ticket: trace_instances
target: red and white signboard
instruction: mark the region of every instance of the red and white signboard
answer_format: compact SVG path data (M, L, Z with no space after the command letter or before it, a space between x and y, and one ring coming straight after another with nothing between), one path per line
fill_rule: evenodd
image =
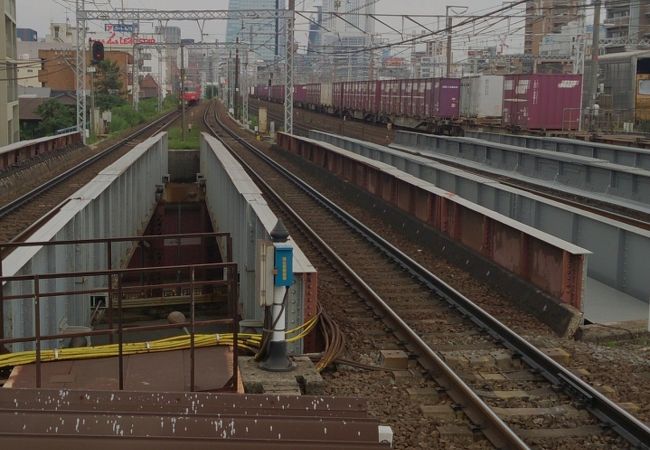
M104 37L99 37L93 40L101 42L104 46L108 47L123 46L132 46L135 44L154 44L158 42L156 38L152 36L122 36L112 31L108 36Z

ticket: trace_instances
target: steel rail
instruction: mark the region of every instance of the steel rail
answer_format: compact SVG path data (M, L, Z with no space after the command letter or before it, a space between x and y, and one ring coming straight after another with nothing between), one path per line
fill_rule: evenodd
M215 113L215 119L219 124L231 137L251 151L305 192L401 266L415 276L422 283L447 301L450 306L458 311L510 350L533 370L541 375L554 385L575 399L588 411L636 448L650 450L650 428L544 353L441 279L356 219L333 202L249 143L225 126ZM394 331L404 332L410 339L412 331L401 328L405 325L398 317L387 316L399 326ZM412 342L418 349L423 344L427 349L425 355L436 354L430 347L415 335L416 340ZM459 403L468 409L467 402L473 399L469 396L462 399ZM485 404L462 380L458 379L483 405ZM434 359L430 359L431 364L437 363ZM459 390L464 393L464 389L458 385ZM487 429L482 429L488 438ZM206 123L216 136L213 128ZM501 448L519 448L510 446ZM450 396L455 392L451 389Z
M100 160L127 143L131 140L140 136L161 123L172 123L178 114L178 111L174 110L164 115L142 128L127 136L111 146L60 174L54 177L37 187L17 198L5 204L0 207L0 219L8 215L40 195L70 178L95 162Z
M231 147L219 137L215 129L209 124L207 117L211 108L207 108L204 117L204 123L212 133L246 169L255 179L256 183L269 193L275 202L292 217L324 254L339 266L356 286L377 314L390 328L398 339L408 343L409 349L418 355L418 361L457 404L461 406L464 412L476 427L476 431L481 431L495 447L506 449L530 449L514 432L440 357L342 258L326 243L318 235ZM291 174L225 126L215 114L216 121L236 141L259 156L309 195L313 197L314 190L303 181ZM326 203L321 203L330 211L333 203L323 197Z

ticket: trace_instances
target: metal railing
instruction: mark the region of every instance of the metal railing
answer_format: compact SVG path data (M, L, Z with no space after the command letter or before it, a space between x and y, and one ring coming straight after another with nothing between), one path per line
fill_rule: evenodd
M233 262L217 263L185 264L167 266L112 269L112 247L114 243L133 242L142 243L153 240L176 240L177 245L181 246L181 239L200 238L202 243L209 239L221 239L226 261L232 261L232 241L229 233L195 233L191 234L179 234L44 242L0 243L0 257L4 249L20 247L101 244L106 246L107 268L100 270L5 276L2 271L2 259L0 259L0 335L0 345L33 342L35 350L36 387L40 388L42 384L42 342L55 340L106 335L113 342L117 335L119 389L124 390L124 334L137 332L189 328L190 344L190 390L195 391L195 336L197 327L230 325L233 336L233 374L226 386L237 388L237 374L238 342L237 264ZM107 294L108 328L44 335L41 331L41 302L65 296L71 296ZM162 298L164 289L185 289L189 297L190 319L180 323L124 327L123 302L129 292L140 293L158 291ZM33 299L34 335L29 336L6 338L4 334L4 320L3 307L5 302ZM206 287L225 286L230 317L225 319L196 320L196 292ZM90 289L74 290L41 290L41 282L50 280L80 279L106 279L106 285ZM145 284L143 275L173 273L177 280L173 282L162 282L153 284ZM12 283L31 284L31 292L5 295L4 288ZM124 280L140 276L141 283L130 284ZM197 273L206 275L206 280L197 280ZM114 315L117 310L117 325Z
M594 111L588 108L566 108L563 112L563 117L562 124L563 130L578 130L577 123L579 123L579 131L585 131L608 132L632 132L635 124L635 109L617 109L601 108Z

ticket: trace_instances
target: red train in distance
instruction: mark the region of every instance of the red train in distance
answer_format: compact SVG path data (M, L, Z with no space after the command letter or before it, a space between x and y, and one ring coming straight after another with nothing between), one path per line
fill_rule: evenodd
M198 104L201 99L201 86L191 81L186 81L183 86L182 99L188 106L192 106Z

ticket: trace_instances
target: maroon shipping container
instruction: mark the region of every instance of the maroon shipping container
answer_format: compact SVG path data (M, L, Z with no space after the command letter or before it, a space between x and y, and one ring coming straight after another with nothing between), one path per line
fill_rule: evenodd
M526 129L557 130L578 130L582 91L582 76L571 74L535 74L531 75L508 75L504 77L503 108L503 124Z
M294 85L294 99L293 97L294 102L305 103L307 97L307 93L306 86L304 85Z
M434 78L432 82L432 107L431 115L436 118L451 119L459 117L460 101L460 79L456 78Z
M367 113L372 113L376 112L377 106L377 81L353 81L353 82L344 82L344 94L343 98L345 107L355 111Z
M272 86L271 87L271 100L275 102L282 103L284 100L285 85L274 85Z
M264 100L268 99L269 91L268 85L257 85L255 91L255 95L259 98Z
M306 91L306 95L305 102L310 105L314 105L316 106L320 104L321 98L321 83L312 83L305 86Z
M412 80L402 80L402 90L401 115L416 118L425 118L430 116L431 87L432 79L412 79Z
M333 83L332 92L332 102L334 107L340 111L340 110L344 109L343 94L343 84L345 84L341 82Z
M385 80L380 82L380 87L379 112L388 115L399 115L401 107L401 88L402 80Z

